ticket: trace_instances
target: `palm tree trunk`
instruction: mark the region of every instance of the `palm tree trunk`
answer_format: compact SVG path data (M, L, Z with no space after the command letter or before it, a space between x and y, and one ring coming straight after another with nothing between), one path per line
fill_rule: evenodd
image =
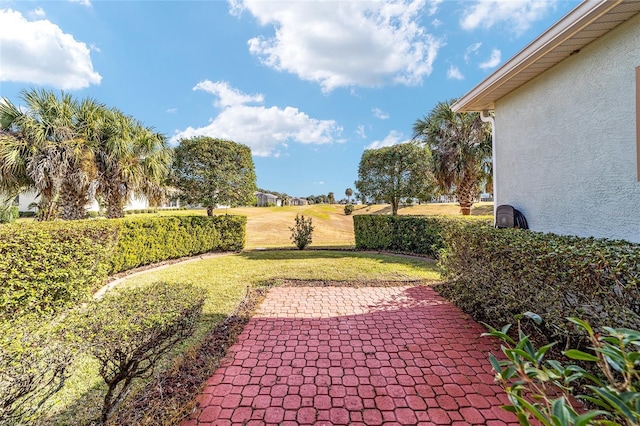
M456 187L455 194L460 206L462 215L470 215L471 209L473 205L476 193L477 181L475 176L469 176L466 173Z
M124 198L115 190L107 193L105 197L107 204L107 218L120 218L124 217L124 204L125 206Z

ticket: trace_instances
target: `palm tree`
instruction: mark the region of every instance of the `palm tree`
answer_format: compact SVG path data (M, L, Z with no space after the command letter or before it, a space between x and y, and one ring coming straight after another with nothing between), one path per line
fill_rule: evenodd
M432 150L432 166L435 179L441 190L448 191L453 189L460 206L462 215L469 215L475 198L479 190L481 182L491 175L491 131L489 125L481 120L479 113L456 113L451 110L451 105L457 100L453 99L445 102L439 102L429 114L422 119L418 119L413 125L413 138L427 145Z
M29 186L37 191L40 197L38 216L39 220L51 220L57 217L60 194L66 176L78 159L80 152L73 128L73 119L76 103L70 95L62 93L60 99L49 91L32 89L21 93L27 110L21 110L14 106L8 99L4 98L0 104L0 121L3 129L14 137L5 138L0 148L3 166L2 174L4 179L8 179L11 172L25 174L30 179Z
M353 190L351 188L347 188L345 191L345 195L347 196L347 202L350 203L350 198L353 194Z
M124 207L132 196L143 194L153 200L161 198L165 178L168 172L171 159L171 150L167 145L165 137L149 128L144 126L132 117L125 115L117 109L112 109L107 112L101 138L95 152L98 174L97 193L103 197L107 205L107 217L116 218L124 216Z

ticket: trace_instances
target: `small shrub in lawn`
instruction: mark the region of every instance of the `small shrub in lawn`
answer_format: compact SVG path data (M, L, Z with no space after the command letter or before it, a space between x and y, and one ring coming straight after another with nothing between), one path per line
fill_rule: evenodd
M67 377L67 370L73 359L72 352L64 343L60 335L56 332L52 322L42 318L24 317L19 320L0 322L0 424L26 424L33 420L36 411L48 398L61 389Z
M344 210L345 215L351 215L355 209L354 205L350 204L346 204L348 205L345 205Z
M508 359L500 361L490 353L490 361L496 374L496 379L504 388L511 404L502 408L516 414L521 425L529 425L533 420L536 424L560 426L587 425L636 425L640 423L640 393L638 387L640 383L640 332L628 329L604 327L603 334L596 334L587 322L573 318L567 319L587 334L591 345L587 352L573 349L562 352L566 357L592 366L598 374L592 374L579 366L544 358L553 344L548 344L537 349L528 336L522 332L519 321L517 342L508 335L509 324L500 330L488 326L490 332L484 334L496 337L502 341L502 350ZM588 395L575 395L575 385L581 381ZM588 410L575 404L581 399L592 404L595 410ZM541 317L528 311L525 315L540 325Z
M289 229L292 231L291 240L296 245L298 249L302 250L306 248L312 241L312 235L314 228L312 224L312 218L305 219L304 215L296 215L295 222L295 226Z
M159 359L185 338L192 334L201 315L204 299L201 289L191 286L181 286L164 283L157 283L145 287L129 289L106 295L103 299L94 301L71 315L70 333L99 364L99 373L107 385L107 392L104 398L101 419L103 423L112 415L125 398L133 380L137 378L150 376Z

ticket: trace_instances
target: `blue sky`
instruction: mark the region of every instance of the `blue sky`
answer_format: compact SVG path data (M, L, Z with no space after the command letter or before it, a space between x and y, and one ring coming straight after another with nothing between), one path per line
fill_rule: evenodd
M576 0L496 0L367 2L363 1L90 1L0 1L0 95L20 105L19 91L31 87L64 90L80 98L88 96L124 111L166 135L174 146L181 137L204 135L229 139L252 147L259 187L299 197L333 192L341 199L347 186L353 188L362 151L410 140L413 122L428 113L438 101L462 96L578 4Z

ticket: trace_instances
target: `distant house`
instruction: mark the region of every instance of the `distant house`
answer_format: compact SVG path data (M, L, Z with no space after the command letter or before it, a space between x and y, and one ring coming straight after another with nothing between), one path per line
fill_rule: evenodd
M305 198L292 197L290 200L290 205L295 206L303 206L308 204L308 200Z
M500 68L452 105L454 111L465 112L480 111L485 121L493 122L494 188L495 205L510 204L523 212L532 230L554 233L622 239L640 242L640 0L585 0Z
M35 191L27 191L18 195L17 200L16 201L20 212L35 212L39 197ZM124 210L137 209L145 209L149 208L149 202L147 198L143 196L134 197L129 200ZM94 200L93 202L86 206L88 211L92 211L96 212L99 211L99 207L98 202Z
M282 200L278 197L272 194L259 192L256 192L255 195L257 199L257 207L274 206L282 206Z

